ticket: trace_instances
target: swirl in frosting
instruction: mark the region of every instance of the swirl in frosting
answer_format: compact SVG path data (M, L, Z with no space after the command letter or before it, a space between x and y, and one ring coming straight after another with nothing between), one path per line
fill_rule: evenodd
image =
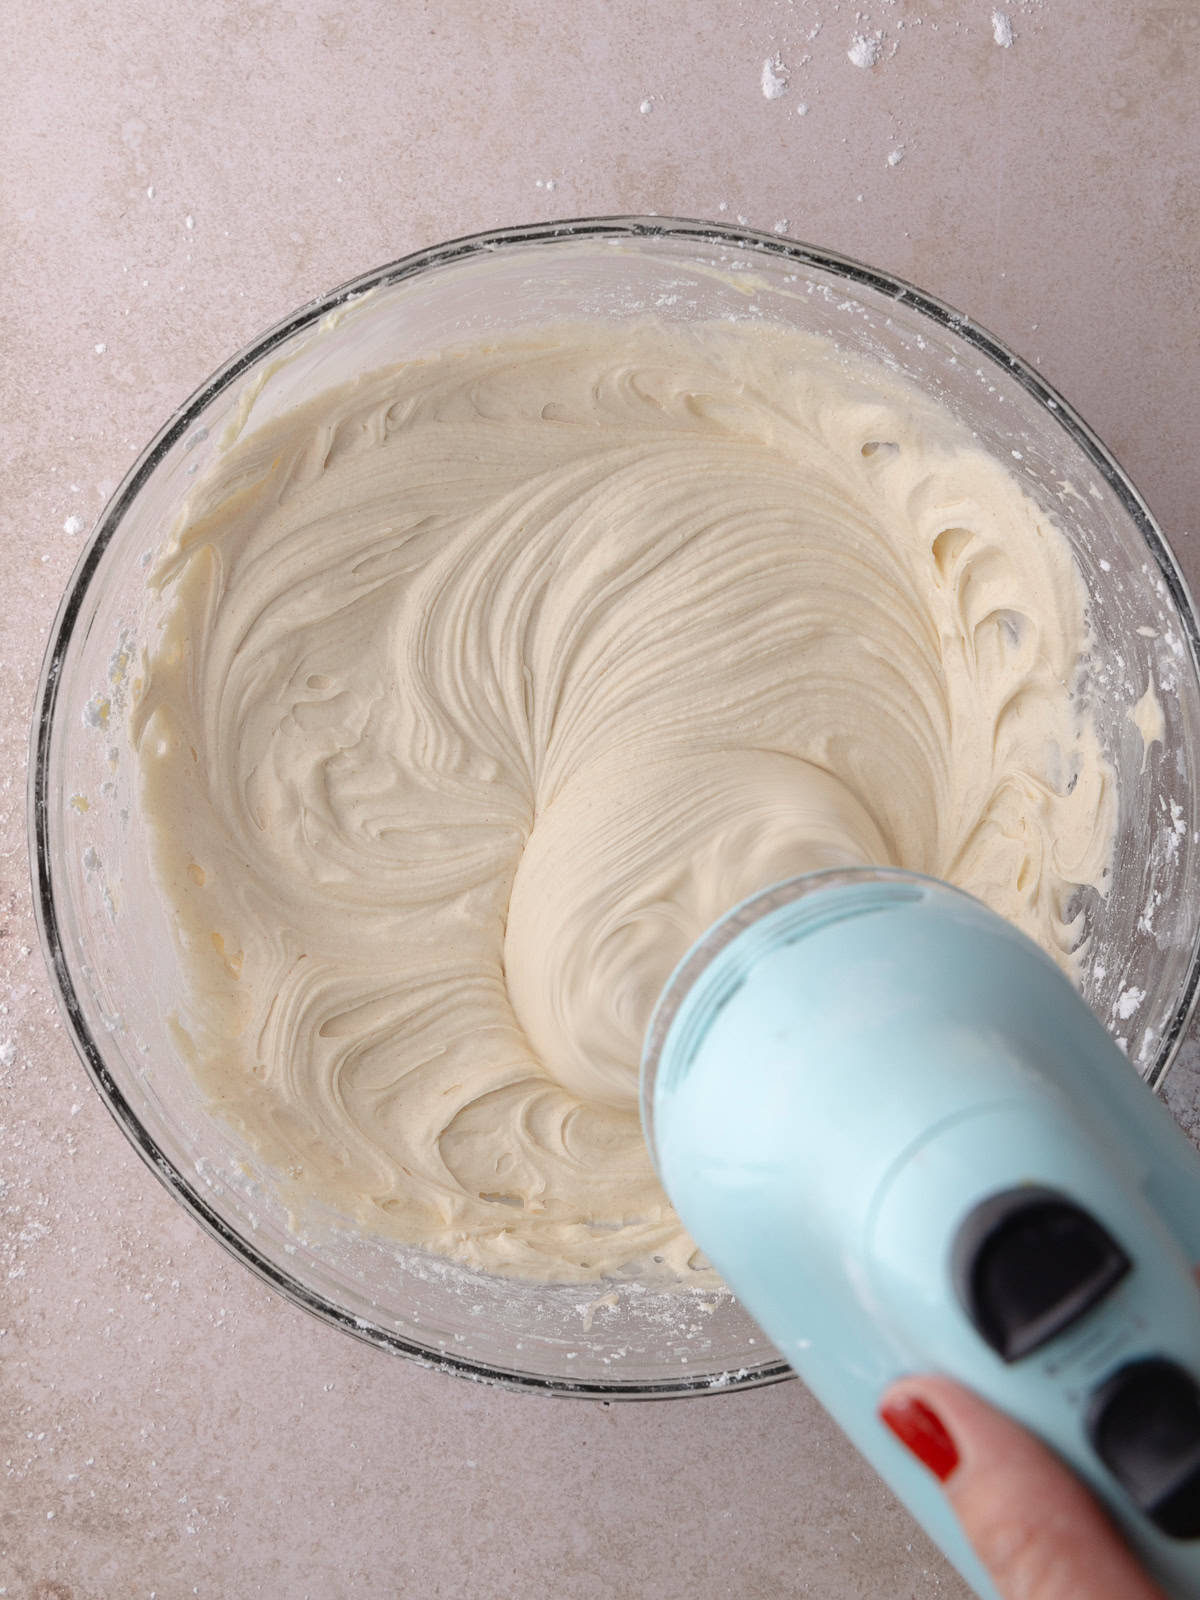
M375 373L318 397L230 445L195 491L155 573L169 616L146 661L134 721L157 876L173 909L189 987L179 1015L198 1074L216 1104L296 1187L367 1228L492 1271L552 1281L659 1272L687 1277L694 1250L656 1182L637 1122L638 1062L650 1011L674 964L723 911L767 884L820 866L888 862L951 880L1014 921L1070 970L1080 935L1077 889L1103 885L1114 827L1113 777L1075 684L1089 643L1085 590L1065 539L1008 472L932 402L876 369L774 325L637 323L560 325Z

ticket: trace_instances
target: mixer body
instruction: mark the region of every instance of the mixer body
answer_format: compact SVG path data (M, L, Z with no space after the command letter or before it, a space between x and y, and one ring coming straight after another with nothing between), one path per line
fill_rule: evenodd
M870 870L812 874L756 896L711 930L675 973L654 1014L642 1072L647 1135L664 1185L688 1229L780 1351L982 1596L995 1594L934 1480L880 1424L876 1407L887 1384L902 1374L937 1370L965 1382L1041 1436L1093 1487L1169 1594L1200 1597L1200 1298L1191 1269L1200 1259L1200 1159L1056 965L1025 937L969 896L913 874Z

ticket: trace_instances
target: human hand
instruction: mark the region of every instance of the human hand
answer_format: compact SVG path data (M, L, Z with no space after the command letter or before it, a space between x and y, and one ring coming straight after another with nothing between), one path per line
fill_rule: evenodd
M968 1538L1005 1600L1164 1600L1093 1496L1044 1444L972 1392L949 1379L929 1376L904 1379L888 1388L879 1410L883 1422L939 1480Z

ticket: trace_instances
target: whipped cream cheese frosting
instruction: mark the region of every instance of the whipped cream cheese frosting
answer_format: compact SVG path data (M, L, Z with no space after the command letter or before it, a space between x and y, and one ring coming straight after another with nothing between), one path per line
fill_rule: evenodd
M144 662L133 722L157 877L172 909L187 985L177 1016L195 1070L215 1105L296 1189L371 1230L495 1272L551 1281L690 1271L702 1267L656 1181L637 1121L638 1064L650 1012L674 964L717 917L755 890L802 871L851 863L889 863L940 876L978 895L1072 971L1082 931L1077 890L1103 887L1115 825L1114 778L1076 684L1089 643L1085 589L1064 537L1001 465L934 403L886 373L775 325L642 323L559 325L374 373L318 397L232 443L196 488L153 575L168 615Z

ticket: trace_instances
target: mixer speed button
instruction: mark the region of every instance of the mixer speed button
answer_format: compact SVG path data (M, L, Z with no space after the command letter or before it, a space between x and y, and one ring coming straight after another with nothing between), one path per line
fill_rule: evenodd
M1088 1431L1097 1454L1146 1516L1163 1532L1174 1539L1200 1539L1200 1390L1188 1370L1162 1357L1139 1360L1118 1369L1094 1394L1087 1418Z
M951 1271L958 1298L978 1333L1008 1364L1031 1354L1094 1308L1130 1270L1131 1260L1096 1219L1063 1194L1042 1186L1024 1185L997 1193L975 1207L959 1226L952 1252Z

